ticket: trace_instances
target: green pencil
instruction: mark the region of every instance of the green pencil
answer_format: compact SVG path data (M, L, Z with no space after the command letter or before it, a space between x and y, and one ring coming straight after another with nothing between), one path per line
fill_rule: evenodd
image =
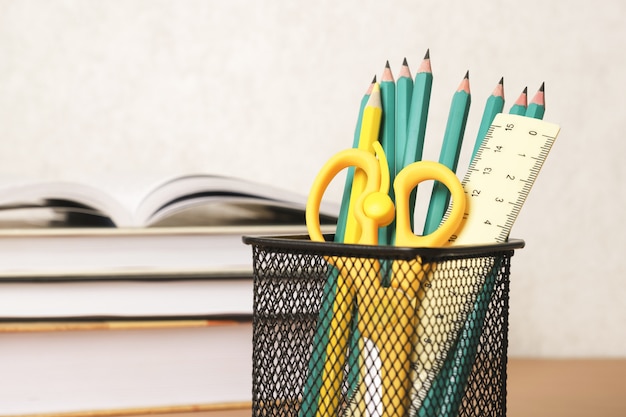
M438 415L442 417L457 415L458 411L476 354L476 345L472 345L470 341L475 340L480 336L484 323L486 310L491 298L500 265L500 259L495 264L487 275L483 286L478 293L472 311L468 316L459 337L447 357L443 366L433 384L431 390L433 395L444 391L445 395L438 405ZM510 113L525 115L526 111L527 89L525 88L513 107ZM538 107L542 107L543 84L533 101Z
M326 356L326 349L328 345L328 327L332 316L337 290L336 282L339 271L335 268L330 268L328 278L323 289L323 301L320 307L319 318L313 340L314 349L309 360L307 376L303 386L303 397L299 417L306 417L317 414L320 397L320 388L323 383L323 362ZM354 175L354 167L350 167L348 171L334 239L338 243L343 242L346 229L347 220L349 216L349 207ZM358 148L361 131L363 113L377 79L375 75L361 101L353 141L353 148ZM350 328L350 353L347 359L351 369L357 369L359 351L354 348L354 343L360 338L354 322ZM355 386L358 381L358 375L352 370L348 377L348 385Z
M483 140L496 115L503 111L504 103L504 96L503 79L502 77L494 90L487 100L481 121L477 136L472 155L472 159L482 143Z
M409 112L409 118L407 126L407 133L402 162L398 168L400 170L414 162L422 160L422 156L425 136L426 124L428 116L433 77L429 52L428 49L415 75L414 83ZM413 213L415 207L416 193L416 188L411 193L409 200L409 212ZM413 227L413 216L411 216L411 227Z
M409 119L407 129L407 135L402 168L414 162L421 160L422 156L425 134L426 125L428 114L433 77L430 60L429 51L427 51L416 73L413 90L409 113Z
M426 398L430 400L428 404L433 404L433 408L438 410L439 416L444 417L456 415L464 392L475 354L475 350L469 342L475 340L480 336L485 312L492 293L495 282L496 269L494 267L487 277L484 284L476 298L472 312L468 316L459 337L449 351L442 367L434 380ZM504 96L503 79L501 79L486 104L472 156L474 158L496 114L501 113L504 106ZM437 397L443 394L443 396L437 402ZM524 101L524 112L526 106Z
M388 61L387 61L382 75L380 84L382 111L381 127L379 133L379 140L384 150L388 165L390 185L395 180L396 165L396 152L395 148L396 136L395 127L396 111L395 107L396 103L396 87L394 78ZM393 224L379 229L379 244L386 245L390 243L391 235L390 231L393 230ZM394 202L393 187L390 186L389 195Z
M396 174L403 168L405 151L408 132L408 127L411 103L414 84L410 70L406 58L404 58L399 77L396 83Z
M539 89L529 104L525 114L526 117L530 117L538 119L543 119L545 108L544 83L542 83Z
M439 162L445 165L453 171L456 171L465 128L471 101L469 85L469 70L459 86L453 97L443 141ZM429 234L438 228L444 215L448 205L450 197L449 192L445 186L438 182L434 183L425 223L423 234Z
M525 87L520 95L517 99L512 107L510 108L509 113L510 114L520 115L524 116L526 114L527 104L527 87Z
M472 311L465 320L463 327L449 349L441 367L422 401L421 406L411 417L455 417L459 415L459 408L463 399L476 357L479 339L480 339L491 299L501 265L501 258L495 259L495 264L487 274L482 289L478 294Z

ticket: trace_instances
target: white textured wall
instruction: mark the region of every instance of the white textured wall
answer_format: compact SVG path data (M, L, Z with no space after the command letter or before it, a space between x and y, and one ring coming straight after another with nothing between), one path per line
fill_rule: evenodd
M438 1L434 0L385 2L365 0L291 2L265 0L191 1L114 1L0 0L0 173L80 179L103 176L168 175L190 170L238 175L276 184L295 191L306 192L318 169L331 154L350 145L359 101L373 74L380 74L388 58L396 74L405 55L414 71L429 47L435 76L425 158L437 159L451 95L469 68L473 102L461 164L466 164L485 101L500 77L504 76L508 108L526 84L531 97L543 80L546 84L546 120L561 124L562 132L512 233L526 240L528 246L513 257L510 352L515 355L562 356L626 356L626 279L624 230L626 127L626 24L626 3L621 0L599 2L529 0ZM339 200L339 186L331 197Z

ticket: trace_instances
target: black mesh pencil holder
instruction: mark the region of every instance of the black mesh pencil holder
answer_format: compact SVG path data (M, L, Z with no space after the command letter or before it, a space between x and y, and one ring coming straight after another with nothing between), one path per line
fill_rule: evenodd
M243 238L253 249L254 287L253 349L253 416L329 417L334 416L386 417L427 416L506 416L506 376L510 259L515 249L525 246L522 240L483 246L438 248L409 248L310 242L304 235L278 238Z

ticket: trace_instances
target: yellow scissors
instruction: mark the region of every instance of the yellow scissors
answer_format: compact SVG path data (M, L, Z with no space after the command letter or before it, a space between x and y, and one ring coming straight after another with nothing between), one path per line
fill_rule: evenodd
M433 265L423 265L420 258L409 261L393 261L391 287L382 286L380 260L373 258L354 258L338 256L327 257L327 262L338 269L337 287L330 325L317 411L317 417L335 415L339 402L348 341L347 328L352 316L352 304L356 302L357 327L361 335L375 344L381 361L380 366L382 417L405 416L410 402L409 390L411 385L410 370L417 320L416 298L422 278L433 269ZM360 226L362 234L354 240L343 243L378 245L378 228L390 224L395 217L396 246L427 247L443 246L457 230L463 219L466 203L465 191L456 175L444 165L429 161L416 162L406 167L397 175L393 185L396 199L395 207L388 194L389 188L389 175L385 155L379 143L374 142L375 155L364 150L350 149L339 152L322 167L314 182L307 202L306 215L307 230L312 241L325 241L320 229L319 210L322 198L329 184L343 169L353 166L365 173L367 181L350 211ZM409 194L419 183L428 180L438 180L450 190L453 203L449 215L435 231L425 236L416 236L411 229L409 206ZM365 405L360 404L358 413L365 416Z

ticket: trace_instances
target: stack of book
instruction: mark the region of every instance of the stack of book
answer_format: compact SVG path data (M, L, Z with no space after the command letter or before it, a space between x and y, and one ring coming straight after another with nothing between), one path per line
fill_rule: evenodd
M242 242L242 236L297 234L306 233L304 218L305 197L273 188L225 177L195 175L165 182L132 206L85 185L65 183L25 183L0 186L0 367L6 377L1 388L0 415L133 415L200 410L249 408L251 401L253 287L252 282L252 250ZM332 233L338 208L328 205L322 219Z

